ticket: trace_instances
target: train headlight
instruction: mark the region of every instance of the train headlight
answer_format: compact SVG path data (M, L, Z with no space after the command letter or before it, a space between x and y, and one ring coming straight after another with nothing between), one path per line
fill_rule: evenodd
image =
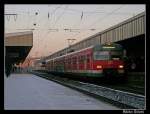
M101 65L97 65L96 69L97 68L99 69L103 67Z
M119 65L119 68L124 68L124 66L123 65Z

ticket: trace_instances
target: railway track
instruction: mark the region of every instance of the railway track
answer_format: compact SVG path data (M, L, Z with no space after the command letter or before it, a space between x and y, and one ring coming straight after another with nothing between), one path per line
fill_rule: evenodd
M143 81L141 85L141 82L133 80L131 82L131 80L127 82L117 82L117 84L115 79L113 83L113 81L111 82L107 82L103 80L104 81L98 80L98 81L96 80L80 79L69 77L69 78L67 77L61 76L61 79L63 77L63 78L67 78L69 79L78 81L88 83L86 82L91 83L97 85L106 87L119 90L133 93L143 95L145 95L145 88L143 83ZM60 77L60 76L58 76L56 77ZM42 72L41 70L40 72ZM45 75L47 75L46 73Z
M107 101L119 106L124 109L126 108L137 109L144 109L145 107L145 96L138 94L136 94L119 90L114 89L107 87L102 86L89 83L82 82L68 79L69 78L62 78L55 76L49 74L36 72L31 72L34 74L39 76L56 82L61 84L78 90L83 92L94 96L98 98L100 98Z
M101 86L109 87L110 88L119 90L133 93L143 95L145 95L145 88L143 86L139 86L132 84L122 83L116 84L102 83L91 82L91 83Z

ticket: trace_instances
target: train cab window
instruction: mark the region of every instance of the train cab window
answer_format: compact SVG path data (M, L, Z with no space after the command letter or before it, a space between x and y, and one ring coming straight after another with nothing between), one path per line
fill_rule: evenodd
M93 53L95 54L92 56L94 56L94 60L109 60L110 59L109 52L107 51L100 51L102 52L97 51Z

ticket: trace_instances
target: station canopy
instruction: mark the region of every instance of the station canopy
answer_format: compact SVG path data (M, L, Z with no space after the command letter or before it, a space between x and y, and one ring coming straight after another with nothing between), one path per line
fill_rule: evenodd
M24 32L10 33L6 33L5 36L4 40L5 52L5 61L6 63L9 62L12 64L16 63L17 64L24 61L25 59L28 55L33 45L33 32L31 31L26 31L28 32Z

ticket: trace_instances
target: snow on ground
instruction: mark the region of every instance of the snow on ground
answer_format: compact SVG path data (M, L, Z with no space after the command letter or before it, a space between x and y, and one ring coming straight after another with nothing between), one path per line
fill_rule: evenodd
M56 83L39 77L31 74L11 74L11 76L7 78L5 76L4 81L4 106L5 110L73 110L95 110L93 109L100 110L117 110L118 108L107 103L103 102L79 92L69 88L63 86Z

